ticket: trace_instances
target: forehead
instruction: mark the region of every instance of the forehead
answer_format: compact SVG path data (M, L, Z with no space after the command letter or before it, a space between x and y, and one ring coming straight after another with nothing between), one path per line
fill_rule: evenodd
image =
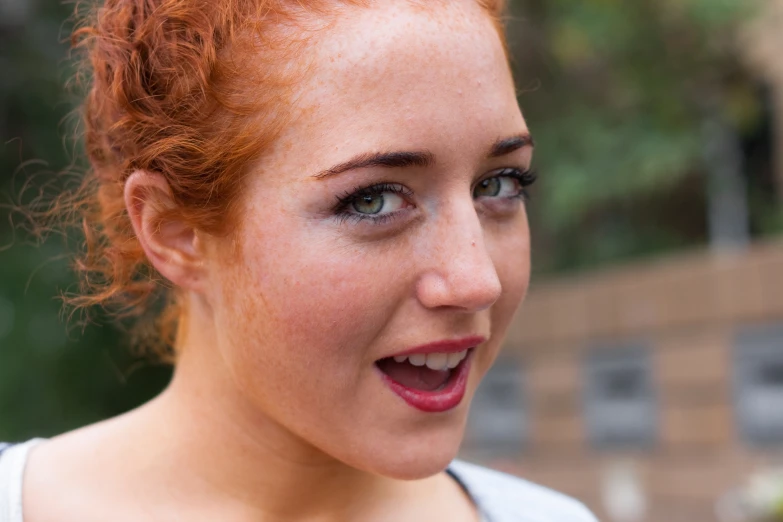
M466 140L475 141L482 151L502 134L514 134L526 130L518 108L513 83L502 43L492 20L474 0L455 0L450 2L432 2L425 7L407 2L380 2L368 8L351 8L315 37L308 48L308 70L295 98L293 121L281 138L282 143L295 148L305 147L331 160L340 160L345 153L429 146L435 136L442 146L450 144L463 151Z

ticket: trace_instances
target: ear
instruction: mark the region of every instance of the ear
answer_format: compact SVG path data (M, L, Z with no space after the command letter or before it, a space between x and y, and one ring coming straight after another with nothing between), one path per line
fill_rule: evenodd
M204 255L197 231L185 222L171 217L169 212L177 207L168 184L163 175L145 171L135 171L126 181L124 187L124 200L136 236L149 260L159 273L176 285L182 288L195 290L203 280L204 272Z

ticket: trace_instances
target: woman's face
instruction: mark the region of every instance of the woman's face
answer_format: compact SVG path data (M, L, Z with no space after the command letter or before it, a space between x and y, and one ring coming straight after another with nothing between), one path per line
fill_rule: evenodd
M219 347L239 390L258 411L304 442L353 467L397 478L425 477L444 468L457 452L474 390L496 357L509 323L527 288L529 276L529 233L522 193L532 152L499 36L488 16L471 0L427 7L389 1L376 7L348 9L334 25L318 34L309 48L313 65L295 97L294 120L250 177L245 194L242 222L237 233L237 252L217 263L212 299Z

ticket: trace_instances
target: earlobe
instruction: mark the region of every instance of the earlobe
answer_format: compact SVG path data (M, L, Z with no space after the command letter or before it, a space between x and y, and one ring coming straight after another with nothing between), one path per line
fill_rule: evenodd
M161 174L144 171L136 171L125 181L124 192L125 204L136 236L150 262L160 274L179 287L191 289L195 289L202 279L203 261L203 253L196 229L184 220L176 217L177 205L167 181Z

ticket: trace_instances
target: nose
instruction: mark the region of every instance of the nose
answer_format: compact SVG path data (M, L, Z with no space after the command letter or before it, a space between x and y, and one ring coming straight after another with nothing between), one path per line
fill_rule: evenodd
M484 231L472 200L454 206L449 212L436 222L432 224L427 243L427 253L423 256L426 261L416 286L417 297L421 304L429 309L444 308L452 308L467 312L477 312L491 307L501 295L501 283L487 245Z

